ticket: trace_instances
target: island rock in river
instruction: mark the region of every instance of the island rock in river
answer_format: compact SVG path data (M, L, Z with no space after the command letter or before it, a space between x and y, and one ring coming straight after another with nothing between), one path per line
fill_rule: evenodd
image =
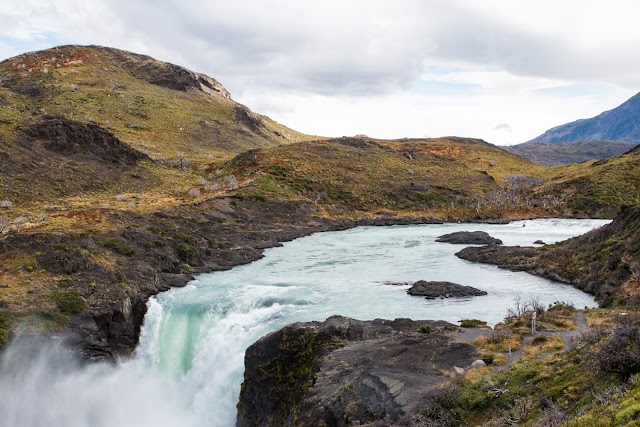
M407 291L408 294L414 296L423 296L427 299L465 297L487 295L487 292L475 288L470 286L466 286L450 282L442 281L425 281L421 280L414 283Z
M475 231L471 232L465 231L461 231L443 235L437 238L436 242L459 244L482 245L491 244L502 245L502 240L491 237L488 233L481 231Z

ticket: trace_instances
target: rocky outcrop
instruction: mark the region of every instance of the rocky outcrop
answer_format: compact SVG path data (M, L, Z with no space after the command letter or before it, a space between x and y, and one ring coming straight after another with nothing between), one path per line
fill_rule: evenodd
M482 231L466 232L468 231L460 231L439 236L436 240L437 242L457 244L490 245L501 245L503 241L492 237L487 233Z
M493 246L471 247L465 248L455 254L458 257L467 261L497 265L498 267L517 271L532 271L531 259L537 255L536 248L532 247L508 246Z
M206 75L192 71L177 65L156 60L148 56L134 53L118 49L95 46L92 48L101 50L114 58L121 66L135 77L156 85L179 91L198 90L208 94L230 99L230 94L218 81Z
M450 282L442 281L421 281L415 282L407 291L408 294L414 296L422 296L430 300L440 298L455 298L487 295L487 292L475 288L470 286L466 286Z
M150 160L147 155L136 150L118 139L109 131L93 123L83 123L63 118L49 118L28 128L25 132L29 137L42 141L45 149L68 156L77 157L85 157L89 155L102 162L112 163L133 164L141 160Z
M382 420L389 424L415 409L424 393L446 380L446 373L455 366L469 366L477 357L473 346L455 341L450 335L456 326L440 321L413 321L408 319L360 321L335 315L323 322L298 323L287 326L260 339L248 349L245 355L245 375L238 406L238 426L345 426Z

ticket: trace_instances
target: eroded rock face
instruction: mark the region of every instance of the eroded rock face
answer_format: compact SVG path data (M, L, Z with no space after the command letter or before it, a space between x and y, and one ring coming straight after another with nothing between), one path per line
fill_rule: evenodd
M462 231L443 235L437 238L436 242L450 243L455 244L478 244L482 245L489 244L502 245L502 240L491 237L488 233L481 231L476 231L472 232Z
M88 124L62 118L50 118L28 128L25 133L32 138L44 141L43 147L48 150L68 156L82 157L93 156L103 162L132 165L141 160L150 160L147 155L132 148L118 139L109 131L95 124Z
M155 60L148 56L111 48L95 47L96 49L100 49L111 55L121 66L135 77L156 85L178 91L199 90L208 94L230 99L230 94L218 81L206 75L192 71L180 66Z
M411 288L407 290L407 294L414 296L423 296L427 299L464 297L488 295L486 292L470 286L466 286L450 282L442 281L421 281L423 280L413 283Z
M261 338L247 350L245 357L245 377L238 406L238 426L345 426L381 420L392 422L415 409L425 392L447 379L443 373L455 366L467 366L475 360L475 349L469 344L454 342L449 331L457 329L454 325L441 321L415 321L407 319L360 321L335 315L323 322L295 323Z

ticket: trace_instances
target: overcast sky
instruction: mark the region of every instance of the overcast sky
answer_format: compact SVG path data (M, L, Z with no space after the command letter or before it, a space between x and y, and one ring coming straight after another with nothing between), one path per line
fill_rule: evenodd
M0 9L0 59L61 44L98 44L142 53L205 73L219 80L237 101L288 126L307 133L331 136L362 134L384 138L456 135L482 138L496 144L519 143L531 139L551 127L612 109L640 90L640 1L540 0L414 0L327 0L319 1L287 0L90 0L3 0Z

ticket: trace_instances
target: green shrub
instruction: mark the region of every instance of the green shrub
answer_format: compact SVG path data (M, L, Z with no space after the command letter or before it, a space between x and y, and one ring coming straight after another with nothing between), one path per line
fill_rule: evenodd
M632 403L631 405L623 408L615 415L616 420L620 423L627 423L633 420L636 420L640 418L640 403Z
M547 342L548 341L548 337L544 336L537 336L533 338L532 338L530 342L531 345L541 345Z
M103 246L119 254L126 256L131 256L135 254L135 250L131 247L125 244L121 239L115 238L111 238L103 242Z
M77 292L73 291L58 291L52 293L49 295L52 301L53 301L60 312L68 314L77 314L88 308L84 300Z
M601 371L620 374L624 377L629 377L636 373L640 372L640 325L631 321L620 324L613 329L608 339L595 351L591 353L591 361L595 368Z
M177 255L180 260L187 262L193 258L197 256L197 252L195 248L194 248L190 245L186 243L180 243L177 248Z
M7 314L0 312L0 348L1 348L5 345L8 340L10 336L10 323Z
M487 322L476 319L464 319L460 321L460 326L464 328L469 328L482 327L487 325Z
M432 328L430 326L426 325L422 326L418 329L418 333L429 334L432 332Z

